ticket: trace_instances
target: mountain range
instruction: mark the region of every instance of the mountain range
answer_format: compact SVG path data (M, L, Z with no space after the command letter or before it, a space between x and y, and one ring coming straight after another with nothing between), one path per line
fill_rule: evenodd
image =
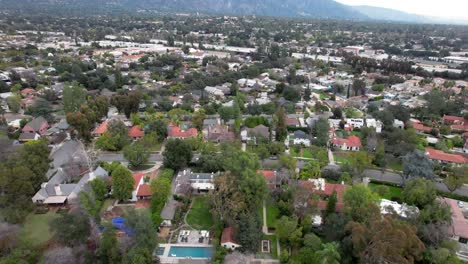
M0 5L6 10L18 10L26 12L36 12L40 11L51 12L61 12L93 15L114 12L126 13L147 11L165 13L178 13L182 12L193 13L240 15L272 16L302 18L322 18L365 21L369 20L392 21L410 23L441 23L445 22L434 18L411 14L396 10L370 6L350 6L339 3L333 0L0 0Z

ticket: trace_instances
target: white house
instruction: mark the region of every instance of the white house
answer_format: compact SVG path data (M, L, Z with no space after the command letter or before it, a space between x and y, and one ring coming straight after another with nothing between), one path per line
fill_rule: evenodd
M210 95L212 96L223 97L224 97L224 92L220 89L216 87L206 86L204 90Z
M300 130L298 130L294 132L294 143L295 145L299 145L310 146L311 142L306 133Z
M373 118L365 118L367 119L359 118L352 118L346 120L347 124L353 127L353 128L357 128L360 129L365 126L375 128L377 133L381 133L382 129L382 123L379 121Z

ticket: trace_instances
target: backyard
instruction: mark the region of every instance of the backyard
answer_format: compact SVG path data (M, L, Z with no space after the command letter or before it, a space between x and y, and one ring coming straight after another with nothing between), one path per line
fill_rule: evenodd
M271 202L267 202L266 206L266 210L267 224L268 228L274 228L280 212L278 207L277 207L276 203Z
M369 187L372 191L376 191L376 189L380 186L384 186L388 188L388 192L383 195L382 196L383 199L392 200L400 200L401 198L402 192L402 188L393 186L389 186L376 183L369 183Z
M47 242L53 237L53 233L51 229L51 224L53 220L58 218L61 215L55 212L50 211L45 214L32 214L26 218L26 220L21 230L20 235L20 239L26 241L30 242L34 246L39 246Z
M193 199L192 206L186 218L186 222L191 226L196 229L201 230L209 230L213 225L213 220L210 211L209 201L207 196L198 196Z

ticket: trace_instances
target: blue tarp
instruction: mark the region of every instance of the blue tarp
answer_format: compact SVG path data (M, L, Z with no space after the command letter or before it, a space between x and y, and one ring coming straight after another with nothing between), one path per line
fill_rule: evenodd
M132 236L134 235L134 231L130 228L125 226L125 219L121 217L114 217L112 220L112 224L114 228L124 231L128 236Z

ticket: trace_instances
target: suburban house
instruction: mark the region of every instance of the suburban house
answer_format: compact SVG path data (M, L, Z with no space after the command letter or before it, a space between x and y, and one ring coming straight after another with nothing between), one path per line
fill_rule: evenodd
M171 139L180 139L191 138L196 137L198 133L196 128L192 128L184 129L174 124L170 124L168 128L168 138Z
M376 129L376 133L381 133L382 129L382 123L379 121L373 118L365 118L367 119L359 118L351 118L346 120L346 123L354 129L360 129L363 127L372 127Z
M92 133L92 134L94 137L98 137L105 133L106 131L107 133L108 126L108 122L110 121L106 120L100 124Z
M277 172L278 171L266 170L260 170L256 172L261 175L264 176L265 180L270 191L271 191L279 187L280 185L278 181Z
M189 173L188 176L189 181L191 186L193 190L199 192L197 193L205 192L209 192L209 191L214 189L214 183L213 181L216 174L212 173Z
M342 212L344 205L343 200L343 196L345 191L348 186L343 183L341 184L334 184L328 183L322 178L317 179L301 180L298 183L299 188L303 189L307 191L311 194L315 194L320 197L318 201L312 201L320 211L326 210L328 202L329 197L335 192L336 192L337 201L335 207L336 212ZM314 225L319 226L322 224L322 216L320 213L312 216L312 218Z
M466 120L462 117L446 115L445 116L444 114L443 119L444 124L449 125L464 125L466 122Z
M234 250L237 248L241 247L241 245L235 241L234 236L235 231L233 227L225 227L222 233L221 240L221 246L227 249Z
M144 131L139 127L141 126L136 125L130 128L128 133L129 137L135 140L138 139L142 138L144 135Z
M443 198L441 202L450 206L452 213L452 223L450 229L451 234L453 239L459 242L460 247L460 251L468 252L468 209L464 203L453 199L447 198Z
M35 140L38 140L42 137L39 134L35 133L21 133L18 139L19 142L24 143Z
M468 159L462 156L463 155L445 153L445 152L439 150L427 148L426 147L425 151L429 158L429 159L434 160L440 162L444 164L450 163L457 164L463 164L468 163Z
M311 143L309 138L307 134L304 131L298 130L294 132L294 144L297 145L303 145L309 147Z
M359 151L362 145L359 137L352 135L345 139L337 137L336 136L332 137L331 142L333 146L342 150L344 150Z
M36 133L40 135L44 135L47 131L49 125L46 119L41 116L40 116L27 123L23 128L22 131L24 133Z
M257 142L258 137L262 137L266 139L269 139L270 135L269 128L263 125L259 125L253 128L246 128L241 131L241 137L244 142L250 141L256 144Z
M415 121L411 121L410 123L415 130L421 133L430 133L432 129L431 127L428 127L422 124L420 121L414 120Z
M228 126L222 125L212 125L214 126L209 126L204 132L205 139L211 141L218 143L226 142L227 141L231 141L235 139L235 134L229 130Z
M98 177L101 178L107 178L109 173L100 167L97 167L93 172L85 174L76 184L72 183L66 183L68 178L64 170L60 167L57 171L49 181L41 185L41 188L32 198L33 203L37 204L56 205L64 205L68 203L74 203L78 202L78 195L84 188L87 183Z
M134 179L135 183L133 188L131 202L135 202L139 200L146 200L150 199L152 194L151 192L149 180L146 178L144 173L136 173L132 175Z

